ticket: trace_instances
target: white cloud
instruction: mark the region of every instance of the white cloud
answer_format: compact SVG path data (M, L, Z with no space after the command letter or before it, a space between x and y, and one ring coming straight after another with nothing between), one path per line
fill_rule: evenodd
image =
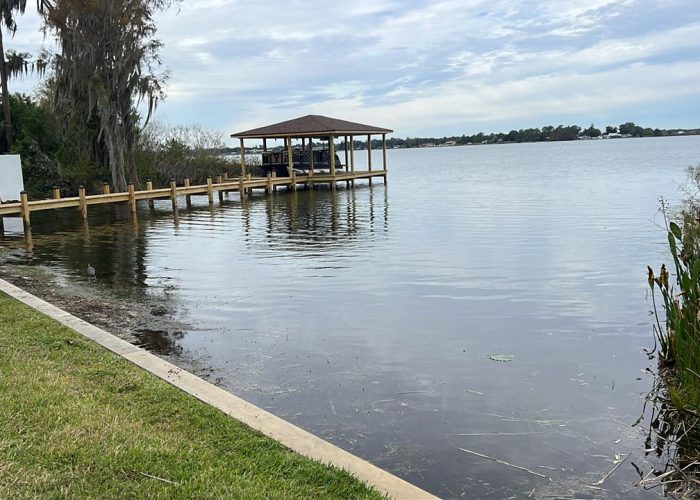
M165 44L163 60L172 73L168 99L158 110L161 120L177 123L198 122L227 133L312 112L393 127L401 135L436 135L475 130L480 127L535 126L551 121L574 119L585 125L599 115L633 119L637 111L657 104L687 100L689 110L700 101L697 77L700 61L700 11L693 0L590 0L583 2L496 0L350 0L346 2L295 0L259 3L248 0L202 0L185 2L158 17L159 36ZM35 49L43 43L37 15L28 15L21 19L17 36L7 44L20 50ZM13 89L30 89L36 79L13 83Z

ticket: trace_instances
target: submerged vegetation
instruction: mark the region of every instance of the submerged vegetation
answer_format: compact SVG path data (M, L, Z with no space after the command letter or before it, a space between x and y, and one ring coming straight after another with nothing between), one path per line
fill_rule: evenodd
M695 192L690 194L678 222L668 222L668 242L673 265L671 271L662 265L657 276L649 266L648 279L651 290L656 323L654 327L658 351L658 385L653 396L656 416L651 419L656 441L654 448L659 456L664 452L669 458L670 469L659 473L666 478L667 492L687 494L690 490L700 494L700 203L696 194L700 191L700 166L690 168L690 183ZM657 292L661 299L660 303L656 302ZM659 307L663 312L663 320L660 315Z

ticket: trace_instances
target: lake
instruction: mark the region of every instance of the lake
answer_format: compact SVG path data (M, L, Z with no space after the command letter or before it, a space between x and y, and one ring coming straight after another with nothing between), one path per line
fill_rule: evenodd
M202 373L214 383L442 497L599 498L659 496L632 485L639 477L632 464L647 472L642 428L629 426L638 419L653 379L643 371L652 364L642 350L653 347L646 267L668 261L659 195L677 207L688 166L700 162L700 137L682 137L389 150L389 185L358 183L357 189L281 191L270 198L258 193L242 202L236 193L210 208L203 196L173 217L169 200L157 201L155 213L140 205L136 224L118 207L91 207L89 229L83 226L77 210L33 214L32 251L25 250L21 235L8 234L1 243L15 262L44 266L83 288L165 300L168 312L156 311L186 325L176 331L136 332L140 344ZM589 488L613 468L616 459L631 453L631 457L597 489ZM84 273L88 263L95 265L99 280L91 282ZM381 151L375 151L374 165L381 165ZM367 152L358 152L359 170Z

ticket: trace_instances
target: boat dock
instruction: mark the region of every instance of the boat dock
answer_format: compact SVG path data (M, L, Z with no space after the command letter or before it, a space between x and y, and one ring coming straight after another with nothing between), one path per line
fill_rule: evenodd
M263 190L266 194L277 191L280 186L295 191L299 186L311 188L315 185L329 184L333 190L339 182L345 182L347 186L352 186L356 180L378 177L386 178L387 170L374 170L331 174L298 175L294 174L289 177L279 177L273 172L264 177L253 177L249 174L236 180L229 179L225 176L220 176L215 179L208 178L206 184L192 186L186 178L182 186L177 186L173 180L169 188L153 188L151 182L147 182L145 190L135 191L133 184L129 184L128 191L123 193L111 193L109 184L104 184L102 194L87 195L84 187L80 187L78 197L61 197L60 190L56 188L52 199L30 201L26 193L22 192L20 202L0 204L0 218L10 216L22 216L26 228L31 226L30 213L39 211L66 208L79 208L83 218L87 218L89 206L116 203L128 203L132 213L136 213L136 201L143 200L171 199L174 211L178 208L179 198L184 196L188 207L192 196L207 196L210 204L214 204L215 192L221 202L225 193L238 192L243 197L249 195L255 190Z
M208 178L206 184L190 185L189 179L184 179L183 185L179 186L172 179L168 187L154 189L151 181L147 181L145 190L135 190L134 185L129 183L127 192L112 193L109 184L104 183L101 194L88 195L85 188L81 186L77 197L62 198L60 190L54 187L52 199L30 201L26 192L22 192L18 202L0 204L0 233L3 229L2 217L21 215L25 228L31 228L31 212L74 207L79 208L83 218L87 219L89 206L116 203L128 203L132 213L136 213L137 201L148 200L151 207L155 199L171 199L173 210L177 210L180 197L184 196L189 207L192 196L205 195L213 205L215 192L221 202L226 193L238 191L241 197L247 196L255 190L264 190L267 195L282 187L295 191L301 186L312 189L317 185L328 185L334 190L339 183L345 182L347 188L354 188L356 180L367 179L370 185L375 177L381 177L386 185L387 177L387 161L386 134L392 130L316 115L308 115L303 117L230 135L240 139L240 163L242 175L237 179L230 179L224 174L215 178ZM253 177L247 170L244 139L255 139L263 142L262 170L267 176ZM355 170L355 136L367 137L367 170ZM376 171L372 164L372 135L382 135L382 168ZM273 151L268 151L267 140L284 139L284 147L277 149L273 160ZM344 165L336 153L336 139L343 138ZM317 145L313 141L321 141L321 150Z

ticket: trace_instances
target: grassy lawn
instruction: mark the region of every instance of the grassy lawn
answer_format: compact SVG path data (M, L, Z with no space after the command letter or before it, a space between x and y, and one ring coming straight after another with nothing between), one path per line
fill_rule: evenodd
M268 498L378 498L382 497L346 473L304 458L140 369L26 306L0 293L0 498L35 497L129 497L187 498L198 497Z

